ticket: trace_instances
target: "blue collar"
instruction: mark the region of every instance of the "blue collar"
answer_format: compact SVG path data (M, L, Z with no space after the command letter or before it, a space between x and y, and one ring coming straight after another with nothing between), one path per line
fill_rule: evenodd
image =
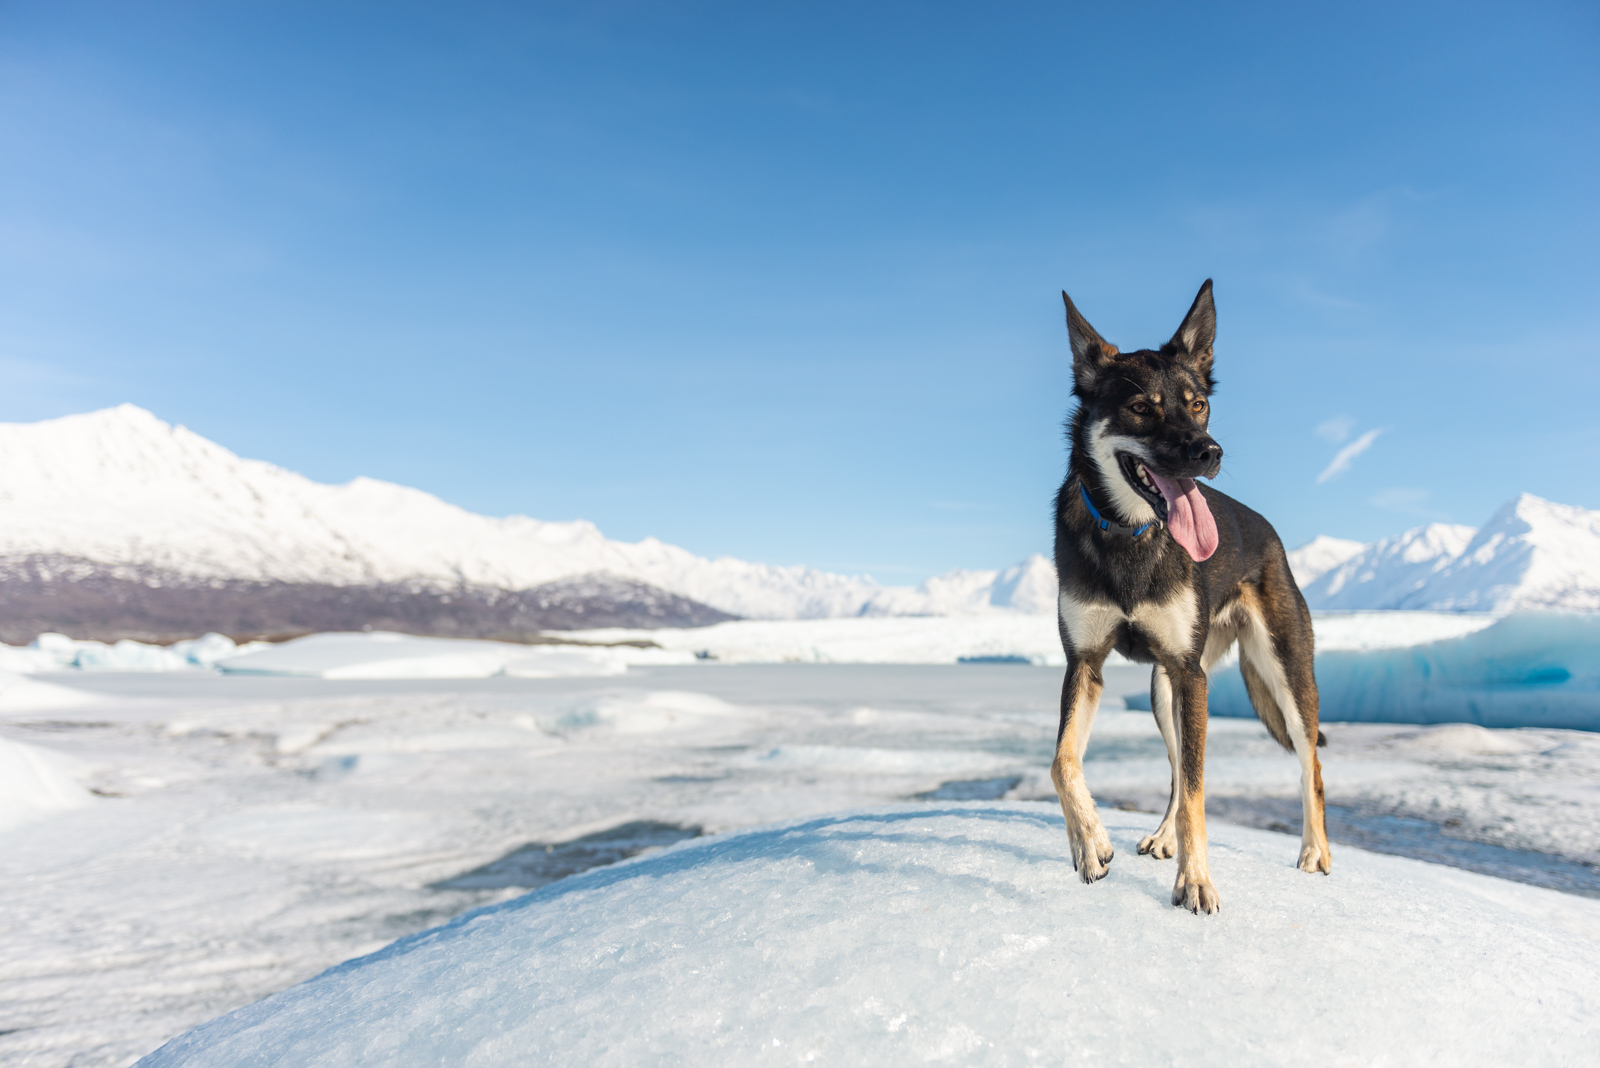
M1116 524L1104 518L1093 503L1081 478L1079 482L1081 496L1092 517L1100 530L1138 537L1160 521L1153 521L1137 528Z

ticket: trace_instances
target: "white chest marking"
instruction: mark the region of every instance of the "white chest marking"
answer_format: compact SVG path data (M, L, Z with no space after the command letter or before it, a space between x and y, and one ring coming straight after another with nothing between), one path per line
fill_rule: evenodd
M1145 633L1155 649L1177 656L1188 653L1194 646L1198 607L1194 589L1185 585L1174 596L1164 603L1143 603L1136 605L1130 620Z
M1083 654L1108 648L1117 627L1126 622L1131 623L1141 631L1155 651L1176 658L1185 657L1193 647L1197 613L1196 597L1192 589L1186 587L1164 603L1141 603L1129 615L1109 602L1084 602L1076 600L1063 590L1059 596L1058 606L1061 621L1073 650Z
M1064 591L1059 594L1059 611L1061 620L1073 649L1085 653L1102 649L1108 646L1115 630L1126 618L1117 606L1102 602L1080 602Z

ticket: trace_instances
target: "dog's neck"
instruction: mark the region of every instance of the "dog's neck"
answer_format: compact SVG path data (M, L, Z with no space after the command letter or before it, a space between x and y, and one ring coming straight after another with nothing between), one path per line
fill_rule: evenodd
M1133 523L1115 505L1116 495L1107 484L1107 480L1121 476L1104 472L1097 463L1080 455L1080 450L1074 448L1069 459L1069 483L1072 499L1068 504L1069 516L1082 520L1082 524L1099 532L1107 539L1115 541L1147 541L1161 525L1159 518L1146 516Z
M1076 480L1080 499L1089 512L1092 523L1100 531L1107 534L1137 538L1159 526L1159 520L1152 520L1137 527L1116 523L1097 507L1087 488L1081 480Z

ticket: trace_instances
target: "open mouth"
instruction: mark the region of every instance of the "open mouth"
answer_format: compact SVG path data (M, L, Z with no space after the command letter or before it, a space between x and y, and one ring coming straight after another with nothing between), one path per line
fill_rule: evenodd
M1127 483L1148 501L1173 538L1197 563L1206 560L1216 551L1219 543L1218 529L1208 503L1192 477L1170 477L1151 471L1141 459L1126 453L1118 453L1118 459Z
M1169 508L1167 500L1143 461L1128 453L1118 453L1117 458L1126 481L1143 497L1148 501L1160 519L1164 521L1168 518Z

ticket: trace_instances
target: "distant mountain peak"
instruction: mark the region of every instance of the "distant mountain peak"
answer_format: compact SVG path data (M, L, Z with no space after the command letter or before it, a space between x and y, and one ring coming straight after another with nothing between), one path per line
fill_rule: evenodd
M1371 544L1302 587L1308 602L1313 609L1428 609L1504 613L1526 609L1600 612L1600 511L1552 502L1525 492L1500 507L1480 529L1435 522Z
M652 537L633 543L609 540L588 520L553 522L522 516L478 516L421 490L362 476L340 485L324 484L264 461L251 460L131 403L110 408L29 424L0 425L0 559L59 558L93 562L119 574L159 574L201 581L305 584L322 587L415 585L524 591L600 573L653 587L738 617L781 618L1054 610L1037 595L1039 563L1027 560L996 589L1001 572L968 572L935 578L919 588L880 586L867 578L798 567L778 567L729 558L708 560Z
M1310 541L1287 553L1291 569L1298 585L1303 589L1324 574L1365 550L1367 543L1323 535L1319 535Z

